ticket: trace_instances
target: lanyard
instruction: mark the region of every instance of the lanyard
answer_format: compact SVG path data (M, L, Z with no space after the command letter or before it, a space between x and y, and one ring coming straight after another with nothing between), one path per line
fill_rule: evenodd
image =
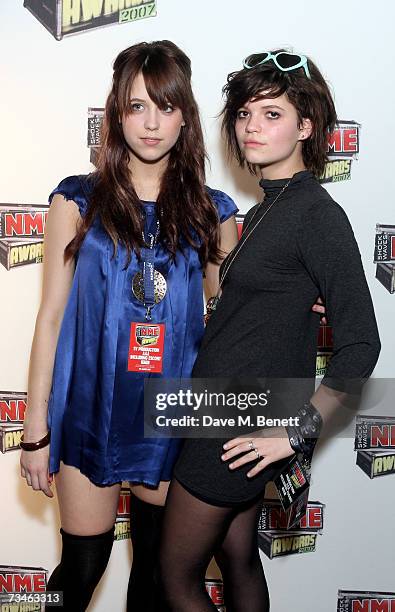
M155 303L155 247L159 232L159 222L155 222L155 209L154 205L145 205L144 207L146 220L143 234L143 238L146 246L141 249L141 257L143 265L143 278L144 304L146 307L146 320L151 320L151 311ZM147 236L146 234L146 230L148 230Z

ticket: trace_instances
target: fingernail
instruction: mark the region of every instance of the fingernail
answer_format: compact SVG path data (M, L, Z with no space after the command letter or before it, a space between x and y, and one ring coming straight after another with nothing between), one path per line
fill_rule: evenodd
M234 465L232 464L230 464L229 467L231 469L233 469Z
M227 444L224 444L223 447L225 449L229 448L228 447Z
M251 477L252 475L249 473L247 473L247 477Z

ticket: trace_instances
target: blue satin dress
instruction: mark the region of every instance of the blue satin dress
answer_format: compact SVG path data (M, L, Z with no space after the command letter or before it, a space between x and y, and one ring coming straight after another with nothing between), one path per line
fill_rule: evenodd
M155 268L165 276L168 288L165 298L152 309L152 322L165 323L165 347L162 374L127 372L127 363L131 322L144 322L145 308L132 294L132 277L142 268L133 252L129 266L125 269L126 250L121 245L113 258L113 243L97 219L89 230L78 253L73 281L58 340L51 393L49 400L48 423L51 432L50 473L58 472L60 461L76 467L96 485L109 485L122 480L156 487L161 480L170 480L173 467L180 450L181 440L143 438L143 391L145 376L190 377L203 333L203 303L202 270L196 250L185 244L184 253L178 252L174 261L169 260L168 254L159 243L155 248ZM82 216L86 213L92 185L92 174L65 178L48 198L51 203L54 194L62 194L66 200L75 200ZM224 221L238 211L232 199L223 192L207 188L218 209L220 221ZM155 203L143 203L147 229L155 217Z

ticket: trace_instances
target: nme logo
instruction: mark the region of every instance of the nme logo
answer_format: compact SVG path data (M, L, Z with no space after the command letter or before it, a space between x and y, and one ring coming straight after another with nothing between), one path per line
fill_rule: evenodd
M305 529L321 529L323 520L322 513L322 507L314 507L312 508L308 508L305 516L301 519L300 524L300 528ZM287 529L287 518L285 513L280 509L273 509L270 514L270 523L269 528L274 530L283 529Z
M221 580L217 579L206 579L205 582L206 589L214 605L220 610L224 604L223 589L223 584Z
M24 419L26 407L26 399L19 398L15 398L8 397L4 395L0 392L0 423L22 423Z
M356 424L355 445L355 450L367 449L372 450L382 450L395 449L395 421L394 417L378 416L357 416Z
M318 341L317 347L321 350L329 349L333 348L333 327L326 325L321 325L319 329Z
M32 238L42 238L44 235L45 225L48 213L48 206L44 206L0 204L0 239L7 239Z
M383 593L364 591L364 592L340 591L338 593L338 604L337 608L338 612L395 612L395 593Z
M44 233L45 222L48 213L22 213L19 212L15 213L5 213L5 237L17 237L24 236L28 237L33 236L42 236Z
M364 599L361 601L352 601L352 612L395 612L395 600L390 601L387 599Z
M130 498L131 496L130 489L126 488L121 488L118 506L117 516L123 518L129 518L130 514Z
M341 157L356 158L359 152L359 142L360 124L354 121L339 121L335 130L328 135L328 157Z
M238 234L238 239L240 240L242 232L245 215L241 214L237 214L236 217L237 230Z
M288 513L284 511L279 500L265 500L261 512L258 525L258 532L279 532L288 530ZM324 518L324 504L318 501L308 501L305 515L300 519L298 523L293 526L292 530L294 533L299 532L314 532L323 530Z
M395 447L395 425L385 425L381 426L377 425L372 425L371 430L371 446L378 448Z
M395 600L391 600L382 599L384 600L374 599L368 600L367 598L362 600L354 600L352 603L352 612L395 612Z
M29 572L27 567L24 572L22 568L15 568L14 572L12 568L5 568L0 566L0 593L8 593L17 592L15 593L45 592L46 588L46 571L41 568L36 570L31 567Z

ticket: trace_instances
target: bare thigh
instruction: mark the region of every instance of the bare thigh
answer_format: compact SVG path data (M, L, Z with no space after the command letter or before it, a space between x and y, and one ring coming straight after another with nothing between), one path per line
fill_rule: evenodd
M160 481L158 488L154 489L141 484L136 484L130 483L131 492L137 497L141 500L147 503L160 506L164 506L166 501L167 494L170 482L168 481Z
M59 472L55 476L55 481L62 528L67 532L76 535L94 535L106 532L113 526L116 518L121 483L108 486L98 486L94 484L76 468L61 463Z

